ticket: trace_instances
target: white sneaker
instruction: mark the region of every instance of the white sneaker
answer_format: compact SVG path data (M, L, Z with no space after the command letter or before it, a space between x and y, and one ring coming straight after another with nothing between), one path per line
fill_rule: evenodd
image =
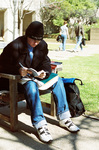
M80 129L72 122L70 118L68 119L60 120L59 123L60 126L63 127L64 127L71 132L78 132Z
M59 51L63 51L62 50L59 46Z
M37 129L37 132L41 141L47 143L49 143L53 141L52 137L51 136L51 135L48 130L47 125L43 125L43 126Z
M71 51L75 53L79 51L74 49Z

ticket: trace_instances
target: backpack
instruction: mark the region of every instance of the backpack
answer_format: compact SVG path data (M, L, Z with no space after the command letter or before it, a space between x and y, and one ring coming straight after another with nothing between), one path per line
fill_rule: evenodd
M68 105L69 105L69 109L71 114L71 117L77 117L81 115L85 112L85 110L84 106L80 97L80 92L78 87L75 82L75 80L79 80L81 83L81 85L83 85L82 81L80 79L74 78L62 78L64 85L66 93Z
M83 38L82 39L82 45L84 45L85 47L86 43L85 40L87 39Z
M62 40L61 35L58 35L56 39L58 41L56 42L61 42Z

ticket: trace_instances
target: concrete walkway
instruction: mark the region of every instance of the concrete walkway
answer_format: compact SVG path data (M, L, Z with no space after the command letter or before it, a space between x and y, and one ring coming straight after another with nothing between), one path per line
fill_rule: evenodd
M51 134L54 140L51 144L45 144L40 141L39 140L36 133L35 129L32 127L30 117L30 111L25 108L25 101L21 102L18 103L19 107L18 111L19 117L19 127L18 132L11 132L7 125L4 122L0 121L0 150L99 150L99 120L96 120L88 118L82 116L75 118L72 119L75 124L79 126L81 130L76 134L77 133L71 133L64 129L60 127L59 128L58 122L55 117L50 116L48 113L44 113L48 123L48 127ZM6 109L8 109L9 108L5 108L5 110L7 113Z
M87 46L83 47L83 51L81 51L79 47L78 52L74 53L72 49L66 49L66 51L61 51L57 50L49 51L49 56L51 59L60 60L65 60L71 58L69 57L82 56L86 56L84 57L88 56L92 56L94 54L99 54L99 45L85 45ZM48 44L57 44L59 46L60 43L56 42L48 42ZM75 46L75 44L71 44L67 43L67 45L73 45L74 48Z
M51 134L54 140L51 144L45 144L40 141L39 140L36 133L35 129L32 127L31 122L30 115L30 111L26 109L26 106L25 101L18 103L19 107L18 112L19 120L18 124L19 124L18 132L11 132L7 124L6 124L0 120L0 150L99 150L99 120L97 120L89 118L82 116L75 118L72 119L74 123L80 127L80 132L76 133L71 133L60 127L59 128L58 122L56 119L56 117L53 117L49 115L49 110L46 109L46 112L48 113L44 113L48 123L48 127ZM83 52L73 53L72 54L71 50L67 50L66 52L56 51L52 51L48 54L51 58L52 59L57 58L57 60L68 59L69 57L80 56L87 56L95 54L99 54L99 45L88 45L84 51ZM1 108L0 109L6 110L5 111L8 115L8 111L9 107L7 106L4 108L5 107Z

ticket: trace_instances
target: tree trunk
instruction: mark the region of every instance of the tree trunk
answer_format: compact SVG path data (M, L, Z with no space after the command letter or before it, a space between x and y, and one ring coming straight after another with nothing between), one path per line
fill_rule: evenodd
M20 21L20 33L19 33L21 37L23 34L23 18L21 18Z
M18 35L18 12L17 5L17 1L13 1L14 7L13 21L13 41Z
M21 37L23 34L23 6L24 0L21 0L21 4L19 5L21 5L20 10L19 17L20 15L20 26L19 33Z

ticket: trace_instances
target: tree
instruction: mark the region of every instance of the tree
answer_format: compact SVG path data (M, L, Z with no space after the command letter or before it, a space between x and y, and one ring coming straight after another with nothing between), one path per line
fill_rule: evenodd
M29 1L31 0L28 1L24 0L19 0L18 7L19 13L19 17L20 21L19 22L20 26L19 31L20 37L23 33L23 20L26 14L29 14L33 12L34 11L29 11L29 9L33 2L33 0ZM25 9L25 13L24 11Z
M47 5L41 9L42 15L43 13L42 18L44 19L41 19L46 21L44 22L48 22L52 21L52 23L56 26L60 26L62 25L64 20L70 20L70 18L82 18L87 24L87 20L90 19L94 18L96 13L96 9L97 9L95 1L93 4L93 0L65 0L47 0Z
M5 0L5 4L6 2L8 6L8 8L10 8L12 13L13 19L13 39L15 39L15 37L16 37L18 33L17 32L18 24L17 23L18 11L17 12L18 5L18 1L16 0L11 0L7 1Z
M15 38L18 33L15 32L18 30L18 20L20 25L19 26L19 35L21 36L23 33L23 20L26 14L29 14L33 12L34 11L30 11L30 9L29 11L31 4L32 6L33 0L8 0L10 1L5 0L5 1L8 5L8 6L11 10L13 17L13 39L15 39ZM19 21L18 19L19 16Z

